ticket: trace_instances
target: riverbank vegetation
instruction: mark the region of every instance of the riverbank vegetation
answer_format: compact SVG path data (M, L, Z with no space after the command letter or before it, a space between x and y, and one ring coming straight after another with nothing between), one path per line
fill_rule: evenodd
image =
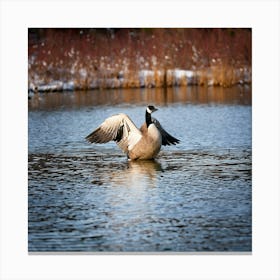
M65 29L61 28L33 28L28 30L28 82L29 90L40 91L85 90L89 89L118 88L162 87L196 85L229 87L238 84L246 84L251 83L251 29L237 28L163 28L88 28L84 29L78 28Z

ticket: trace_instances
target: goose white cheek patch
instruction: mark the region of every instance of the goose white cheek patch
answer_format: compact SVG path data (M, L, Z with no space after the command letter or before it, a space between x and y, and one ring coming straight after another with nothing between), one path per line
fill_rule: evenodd
M147 112L150 114L153 112L147 107Z

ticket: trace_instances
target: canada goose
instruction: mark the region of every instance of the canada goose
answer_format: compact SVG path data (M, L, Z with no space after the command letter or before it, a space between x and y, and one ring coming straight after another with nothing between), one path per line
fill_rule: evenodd
M151 114L157 110L154 106L150 105L146 107L145 122L139 130L128 116L122 113L107 118L99 127L86 137L86 140L92 143L106 143L110 141L115 141L122 150L126 153L128 158L132 160L143 159L154 159L159 152L162 145L175 145L180 141L172 136L163 129L158 120L151 117Z

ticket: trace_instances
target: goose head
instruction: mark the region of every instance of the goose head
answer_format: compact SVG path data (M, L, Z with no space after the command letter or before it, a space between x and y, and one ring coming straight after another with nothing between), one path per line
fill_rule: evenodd
M152 125L152 119L151 114L156 111L159 109L157 109L152 105L148 105L146 109L146 113L145 115L146 121L146 123L147 129L151 123Z
M152 105L148 105L146 109L147 113L151 114L159 109L156 108Z

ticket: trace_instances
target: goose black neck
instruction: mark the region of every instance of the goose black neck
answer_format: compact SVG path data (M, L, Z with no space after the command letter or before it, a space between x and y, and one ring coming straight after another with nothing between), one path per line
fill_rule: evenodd
M152 122L151 113L150 114L147 110L146 113L146 124L148 128L149 126Z

